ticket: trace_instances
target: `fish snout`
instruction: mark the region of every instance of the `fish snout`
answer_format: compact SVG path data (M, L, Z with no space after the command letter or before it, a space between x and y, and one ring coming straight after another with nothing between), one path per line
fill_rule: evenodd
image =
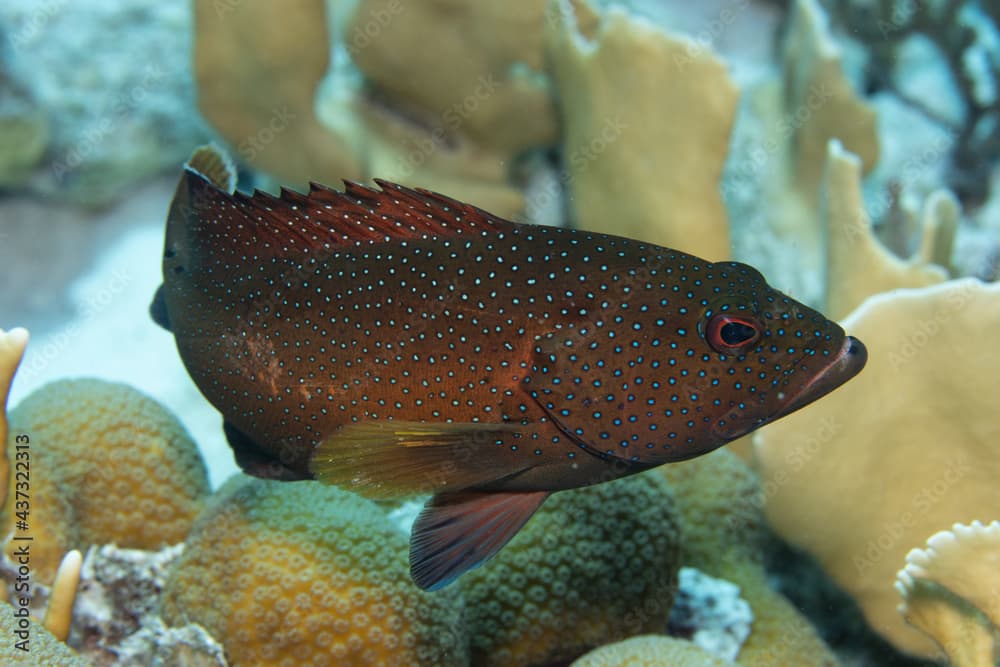
M868 356L867 349L860 340L852 336L847 336L837 354L800 389L787 399L782 407L767 421L772 421L789 414L829 393L858 374L866 364Z

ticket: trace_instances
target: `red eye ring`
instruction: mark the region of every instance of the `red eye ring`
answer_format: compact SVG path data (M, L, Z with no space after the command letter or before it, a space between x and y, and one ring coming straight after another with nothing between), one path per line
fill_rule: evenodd
M740 352L757 342L760 337L762 327L756 319L750 317L719 313L712 316L707 323L705 337L710 346L718 352L726 354Z

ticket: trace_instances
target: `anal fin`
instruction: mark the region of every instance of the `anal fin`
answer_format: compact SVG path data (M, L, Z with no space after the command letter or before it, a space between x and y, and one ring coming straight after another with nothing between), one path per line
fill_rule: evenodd
M550 492L496 492L465 491L437 495L428 502L414 524L410 545L410 566L412 579L421 589L434 590L444 587L465 572L482 564L496 554L523 526L548 496Z
M453 491L487 484L518 473L531 466L522 457L512 454L503 443L524 427L518 425L499 423L409 422L393 420L372 421L344 425L322 441L313 452L309 465L310 472L320 481L340 486L371 498L386 498Z

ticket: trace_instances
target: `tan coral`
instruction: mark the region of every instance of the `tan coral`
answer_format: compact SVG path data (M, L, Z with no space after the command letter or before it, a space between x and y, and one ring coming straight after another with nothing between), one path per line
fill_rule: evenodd
M72 619L72 612L79 584L82 564L82 556L79 550L71 550L63 559L56 573L49 597L43 621L43 625L59 640L64 641L68 638Z
M775 665L795 665L799 667L834 667L838 662L811 625L789 601L770 587L763 562L763 518L761 510L765 497L759 481L753 471L733 453L723 449L691 460L660 467L657 471L671 483L681 511L682 562L712 575L740 585L741 595L750 605L754 615L751 633L738 655L738 663L744 667L771 667Z
M715 656L689 641L667 636L643 635L603 646L588 653L572 663L570 667L725 667L731 663Z
M825 223L827 242L826 313L835 320L844 317L871 295L903 287L919 287L942 282L948 278L947 269L959 214L957 201L945 192L936 193L928 200L922 222L924 231L920 251L908 260L898 258L881 244L872 230L871 222L865 210L861 186L861 163L857 157L845 151L839 141L832 140L828 148L826 172L822 190L822 213ZM931 264L935 261L943 262L944 266Z
M428 118L450 136L467 136L483 146L510 156L526 148L553 143L557 133L555 113L543 60L543 30L545 23L546 0L520 0L504 3L433 0L410 2L402 0L366 0L359 2L342 38L355 63L368 79L397 106Z
M770 489L765 510L770 523L785 539L811 552L835 580L858 601L870 625L900 649L918 655L934 656L937 649L921 633L906 625L896 611L895 573L905 554L928 536L957 522L973 520L985 508L1000 508L1000 423L996 419L996 379L1000 372L1000 357L991 354L1000 325L1000 284L984 284L970 278L919 289L902 290L872 297L842 323L865 343L870 354L867 368L853 381L816 403L758 431L755 437L755 454L765 487Z
M992 667L1000 652L1000 520L985 526L977 520L968 525L956 524L951 529L939 532L929 538L925 549L913 549L906 557L907 564L897 575L896 588L904 599L899 609L906 621L930 637L942 650L953 667Z
M567 184L576 225L585 229L627 236L683 250L716 261L730 257L728 222L719 187L739 92L721 60L689 38L669 34L654 25L619 8L608 8L595 28L577 22L577 12L566 2L555 3L549 34L549 51L560 99ZM636 95L636 90L659 93Z
M7 419L7 402L14 375L23 357L29 336L28 331L22 328L16 328L9 331L0 330L0 509L4 508L4 501L7 497L7 486L10 478L9 455L6 445L8 436L9 426Z
M36 667L91 667L91 663L80 656L33 619L25 619L23 624L17 616L19 609L0 600L0 636L3 640L0 644L0 664L13 666ZM20 638L19 631L31 640L24 644L19 643Z

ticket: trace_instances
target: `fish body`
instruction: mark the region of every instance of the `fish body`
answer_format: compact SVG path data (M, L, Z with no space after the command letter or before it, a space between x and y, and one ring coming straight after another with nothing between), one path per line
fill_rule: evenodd
M212 148L198 150L183 173L169 214L164 255L164 285L153 309L172 330L182 359L202 393L223 415L239 464L251 474L290 480L316 478L376 496L435 493L415 525L410 557L414 579L425 588L439 587L499 551L550 492L593 484L707 452L824 395L862 369L865 348L821 314L771 288L756 269L736 262L709 262L678 251L604 234L513 223L441 195L380 182L381 192L350 183L342 193L314 184L308 196L284 190L281 196L231 194L232 170Z

